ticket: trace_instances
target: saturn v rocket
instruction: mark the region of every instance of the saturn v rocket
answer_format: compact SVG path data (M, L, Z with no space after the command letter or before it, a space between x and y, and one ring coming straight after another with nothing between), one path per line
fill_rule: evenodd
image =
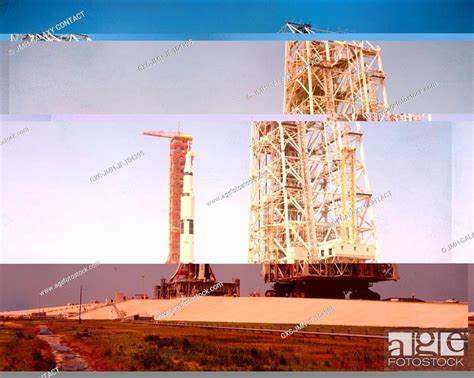
M154 131L147 131L144 135L170 139L170 231L169 255L167 260L167 264L179 264L175 272L169 280L163 279L161 285L154 287L160 291L154 294L156 298L175 298L183 296L191 296L196 290L200 291L210 288L217 280L209 264L194 264L194 231L195 203L193 184L193 162L195 155L191 148L193 138L192 135L178 132ZM224 283L225 288L220 293L216 292L212 295L221 295L229 291L240 296L240 281L236 279L233 283Z
M214 274L208 264L194 264L194 219L195 201L193 187L193 160L195 156L189 144L186 156L183 177L183 187L180 206L180 264L177 269L177 272L173 275L172 280L185 280L190 278L197 279L201 281L208 280L216 281Z
M180 221L180 263L194 263L194 201L195 201L193 189L193 171L192 167L193 161L195 155L189 146L186 154L183 179L183 189L181 198Z

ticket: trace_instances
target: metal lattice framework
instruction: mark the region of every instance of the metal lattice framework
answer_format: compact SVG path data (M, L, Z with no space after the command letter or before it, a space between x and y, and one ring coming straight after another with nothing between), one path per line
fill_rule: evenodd
M181 198L183 193L183 185L185 161L187 152L191 147L193 138L191 135L178 132L151 131L143 133L144 135L170 139L170 159L169 208L169 252L167 260L167 264L176 264L180 262L180 240L181 236L180 231Z
M288 22L284 24L284 25L280 31L280 32L284 33L305 34L314 34L315 32L311 26L310 24L298 23L292 22Z
M398 269L396 264L347 263L327 263L321 262L309 263L302 261L298 261L294 264L263 264L262 276L266 282L290 282L296 278L301 278L310 276L324 279L336 277L350 279L353 285L354 281L359 281L372 283L375 282L399 279Z
M325 29L317 28L312 27L310 24L304 23L290 22L286 22L279 32L282 33L305 34L311 34L320 33L324 34L333 33L341 33L340 31L336 31L336 32Z
M11 41L14 42L59 42L64 41L68 42L75 41L91 41L91 38L89 36L82 34L65 34L57 35L49 33L29 33L27 34L11 34Z
M253 123L251 141L251 174L249 238L249 263L258 262L278 264L292 264L296 262L314 263L318 261L333 262L354 262L378 260L376 245L377 241L372 209L369 205L372 196L368 179L360 127L359 123L302 121L288 122L265 121ZM343 253L336 253L337 245L347 249Z
M302 290L308 296L334 295L339 298L341 292L355 292L355 298L377 298L367 289L375 282L399 279L395 264L376 264L380 258L371 199L372 195L368 178L360 124L348 121L419 121L426 117L421 114L390 114L380 48L366 41L286 41L285 48L285 79L283 112L289 114L323 114L325 121L275 122L257 122L252 124L251 151L251 174L249 236L249 263L263 263L262 277L267 281L275 282L274 295L292 295ZM284 31L297 34L311 34L316 31L309 24L286 23ZM312 287L311 282L320 282Z
M385 75L383 69L380 49L365 41L287 41L285 47L285 71L286 77L284 95L284 113L319 114L351 114L360 116L370 113L383 113L388 106L387 94L384 83Z

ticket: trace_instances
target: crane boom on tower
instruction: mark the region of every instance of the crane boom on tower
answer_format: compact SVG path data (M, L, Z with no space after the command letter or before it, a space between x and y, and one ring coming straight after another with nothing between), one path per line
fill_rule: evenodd
M185 140L192 141L193 137L189 134L185 134L180 132L176 132L158 131L150 131L142 133L147 136L152 136L165 138L172 139L180 139Z

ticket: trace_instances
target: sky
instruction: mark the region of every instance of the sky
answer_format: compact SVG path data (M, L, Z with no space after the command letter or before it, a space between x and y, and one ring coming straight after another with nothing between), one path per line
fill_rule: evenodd
M309 22L318 27L335 31L347 29L352 32L411 33L427 33L472 32L472 3L466 0L345 0L344 6L334 0L201 0L197 2L193 0L123 0L112 4L88 0L0 0L0 33L25 32L39 32L83 10L86 16L82 21L70 26L70 31L76 33L131 33L135 34L154 33L183 33L208 38L210 33L276 33L287 20Z
M474 230L474 202L473 198L474 190L474 130L472 122L454 122L452 128L452 150L453 154L452 163L452 172L453 176L452 185L453 198L452 207L452 229L453 241L457 240L467 234L467 230ZM464 243L452 250L451 254L453 262L474 261L474 244Z
M45 295L39 296L40 292L66 277L82 269L84 265L41 264L7 265L3 263L0 267L0 311L64 305L71 302L78 302L80 286L83 285L83 302L96 299L100 301L113 297L116 291L121 291L129 297L137 293L146 293L153 299L153 286L159 284L161 278L169 278L176 269L176 265L103 264ZM415 297L424 300L444 301L453 298L464 302L468 301L468 266L459 264L399 264L398 268L400 279L395 282L391 281L375 284L373 289L381 294L382 299L392 297ZM259 288L262 295L271 286L264 283L260 277L261 265L228 265L212 264L212 268L218 281L231 282L233 278L241 278L241 296L247 296ZM472 290L469 294L469 300L472 311L474 304ZM471 273L469 279L472 280L472 263L469 267ZM26 279L17 279L22 276Z
M140 72L137 67L181 43L177 41L118 41L82 43L37 43L9 56L9 49L15 50L16 43L0 43L0 54L2 62L0 66L0 113L31 114L214 114L280 114L283 109L283 85L278 85L251 99L245 97L261 87L281 78L284 72L284 41L215 41L209 42L197 41ZM472 113L474 100L472 82L473 42L389 41L372 41L381 47L389 104L394 103L427 86L438 83L436 87L397 107L393 112L432 113Z
M102 263L165 263L168 252L169 164L169 140L142 136L143 131L156 130L176 131L178 122L156 117L138 122L107 118L102 121L82 121L78 115L74 121L34 122L3 122L2 139L27 127L26 132L0 146L1 162L2 263L79 263L98 260ZM456 124L454 135L451 122L363 124L365 150L370 183L374 196L390 191L392 196L376 204L374 210L382 262L418 263L473 262L473 241L467 242L446 253L441 250L472 231L472 143L471 124ZM229 117L188 117L180 122L180 130L194 136L193 149L197 155L194 161L194 188L196 207L195 232L195 261L215 263L246 263L248 247L248 187L208 207L208 202L249 180L250 122ZM112 165L141 151L143 156L113 173L96 181L92 178Z

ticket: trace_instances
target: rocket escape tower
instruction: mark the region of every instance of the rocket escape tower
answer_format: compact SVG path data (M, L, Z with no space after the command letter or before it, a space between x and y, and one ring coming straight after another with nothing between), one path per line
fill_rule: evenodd
M378 264L379 256L373 210L370 206L372 191L369 184L360 124L350 120L395 120L399 118L385 114L387 99L380 50L367 42L317 41L287 41L285 47L285 65L284 114L325 114L326 121L253 122L252 126L251 145L251 176L248 263L263 263L262 276L266 282L273 282L273 290L266 292L267 296L292 296L344 298L348 292L351 298L379 299L380 295L368 289L376 282L398 279L396 264ZM308 25L291 24L288 28L292 33L312 33Z

